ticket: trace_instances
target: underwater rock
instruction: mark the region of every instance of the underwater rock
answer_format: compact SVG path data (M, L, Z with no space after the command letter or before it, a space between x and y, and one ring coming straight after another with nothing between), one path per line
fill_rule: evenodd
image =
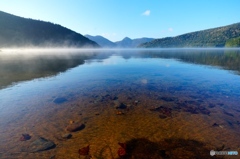
M192 106L186 106L184 110L187 112L194 114L198 114L197 108Z
M199 103L197 101L193 100L186 100L185 103L188 104L195 105L199 105Z
M172 109L171 108L163 107L160 109L160 113L167 116L168 117L172 117Z
M94 95L94 100L95 98L94 103L103 102L104 98L103 96L97 95L95 97Z
M39 137L39 138L31 143L29 147L29 151L32 152L37 152L51 149L55 147L56 146L55 143L42 137Z
M204 107L203 106L199 106L198 109L199 113L206 114L204 115L209 115L210 113L210 111Z
M72 124L75 122L72 120L70 120L69 123Z
M167 102L171 102L175 101L175 98L173 97L160 97L160 100L163 100Z
M20 137L20 141L24 141L32 139L30 138L32 137L28 134L22 134L21 139Z
M57 156L54 155L50 156L50 159L56 159L56 157Z
M148 109L151 111L155 111L160 112L159 118L160 117L162 119L163 119L167 117L172 117L172 109L167 107L161 106L152 108Z
M90 155L89 154L90 147L88 144L88 146L81 148L78 150L79 155L79 159L81 155L84 156Z
M128 100L132 100L132 97L130 96L127 97Z
M120 104L115 108L118 109L126 109L128 107L124 104L122 103L118 103Z
M158 111L162 108L164 107L162 106L158 106L160 107L153 107L148 110L152 111Z
M68 133L67 134L63 134L62 137L62 138L69 139L72 137L72 134Z
M95 102L95 103L100 102L109 101L107 100L112 100L112 97L108 94L104 95L97 96L99 95L95 96L98 97L94 99L96 99Z
M136 105L140 102L137 100L135 100L134 103Z
M126 142L126 146L125 151L126 149L125 156L118 156L121 158L126 159L124 158L133 159L158 159L169 158L166 154L165 149L164 151L160 145L160 144L149 141L150 140L142 138L138 139L133 139L129 141Z
M228 125L232 127L233 127L234 123L228 120L227 121Z
M55 99L52 101L56 104L61 104L67 101L67 99L63 97L59 97Z
M119 157L123 157L126 156L126 143L117 143L121 146L118 150L118 152L117 152Z
M164 119L168 117L167 116L162 114L160 114L159 117L160 119Z
M214 104L210 103L208 107L210 108L214 108L216 106Z
M66 127L66 130L70 132L73 132L81 130L85 128L85 125L83 123L77 122L76 123L70 124Z
M124 112L118 111L115 113L118 115L124 115Z
M111 99L113 100L117 100L118 98L119 97L115 96Z
M223 113L229 116L235 117L234 116L234 115L224 110Z
M187 105L183 105L182 108L183 111L188 112L193 114L197 114L201 113L202 114L209 115L210 113L210 111L204 107L202 106L197 106L191 105L185 104Z
M220 106L224 106L224 104L222 103L216 103Z
M209 146L205 143L200 142L196 140L185 139L177 138L168 138L161 141L155 142L148 140L150 139L142 138L134 138L128 141L125 141L126 145L126 156L120 157L117 159L218 159L223 157L219 156L210 156L209 153Z
M113 98L108 94L107 94L102 98L105 100L111 100Z
M219 127L219 124L215 123L211 126L214 127Z

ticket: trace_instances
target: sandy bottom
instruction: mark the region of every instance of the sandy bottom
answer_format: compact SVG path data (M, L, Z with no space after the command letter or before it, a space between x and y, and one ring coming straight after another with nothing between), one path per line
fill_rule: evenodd
M135 88L128 89L117 87L114 91L106 88L103 92L101 88L88 91L74 92L57 96L44 95L40 98L29 99L24 103L14 109L6 108L2 110L9 113L1 116L0 143L0 158L7 159L11 158L40 159L79 159L78 150L89 145L90 147L89 156L80 156L82 159L90 157L96 159L114 159L119 158L117 151L120 147L118 143L126 143L127 147L127 156L124 158L168 158L173 159L182 158L186 159L195 158L214 158L209 155L210 150L240 151L240 108L237 108L237 103L230 99L220 101L214 98L205 99L205 96L198 95L194 95L190 92L181 93L177 92L165 93L159 93L155 91L145 91ZM39 137L43 137L54 142L56 147L49 150L38 152L29 152L29 145ZM85 124L85 128L79 131L71 132L72 136L70 139L65 139L61 136L67 133L66 128L71 122L81 122ZM32 138L26 141L20 141L21 134L28 133ZM122 103L128 107L123 109L116 109L116 103ZM239 156L217 156L220 158L238 158ZM67 100L59 100L58 103L54 102L58 97ZM157 149L161 149L161 153L157 153Z

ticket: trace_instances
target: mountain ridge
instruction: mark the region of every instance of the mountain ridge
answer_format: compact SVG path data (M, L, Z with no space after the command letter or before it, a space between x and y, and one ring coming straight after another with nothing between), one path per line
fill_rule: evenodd
M180 35L173 37L167 37L153 40L153 41L145 43L139 45L139 47L149 48L153 48L160 47L160 48L179 47L225 47L227 41L231 39L240 37L240 23L235 23L230 25L219 27L214 28L198 31L192 32Z
M99 47L98 44L88 39L82 35L58 24L54 24L54 23L37 20L24 18L1 11L0 12L0 47Z
M94 41L102 47L109 48L113 48L117 46L115 43L104 37L99 35L93 36L87 34L85 35L84 36L93 41Z
M132 39L128 37L123 38L121 41L114 42L116 43L118 47L123 48L135 48L139 45L143 43L148 42L154 40L154 38L150 38L144 37L140 38Z
M90 35L86 34L88 35L83 35L86 37L93 41L94 41L100 45L101 47L108 48L135 48L142 43L152 41L150 40L154 40L154 38L150 38L144 37L140 38L132 39L128 37L126 37L119 41L113 42L106 38L102 36L98 35L94 36Z

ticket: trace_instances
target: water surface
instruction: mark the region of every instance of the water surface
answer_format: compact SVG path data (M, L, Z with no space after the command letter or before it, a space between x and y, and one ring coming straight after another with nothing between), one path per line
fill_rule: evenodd
M15 54L8 54L1 51L0 60L0 150L0 158L78 158L78 149L90 145L90 155L94 158L118 158L117 152L119 148L118 142L127 144L127 158L140 158L146 156L154 158L193 158L197 156L201 158L214 158L209 155L210 150L233 150L239 152L240 142L240 109L239 105L240 101L240 51L236 49L225 50L221 49L216 50L212 49L163 49L161 50L127 50L81 51L54 53L32 54L28 56L22 52ZM29 145L40 136L52 141L56 144L55 148L45 151L34 153L29 152ZM62 135L68 133L65 128L72 122L81 122L85 125L84 129L72 133L72 139L63 139ZM20 136L25 133L31 134L31 139L26 141L19 141Z

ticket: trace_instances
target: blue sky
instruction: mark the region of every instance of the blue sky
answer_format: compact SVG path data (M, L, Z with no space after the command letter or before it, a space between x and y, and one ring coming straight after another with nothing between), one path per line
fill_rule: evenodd
M62 25L83 35L87 34L94 35L101 35L113 41L117 41L122 39L127 36L131 38L149 37L160 38L171 36L175 36L186 33L211 28L227 25L240 22L240 0L0 0L0 10L23 17L47 21Z

